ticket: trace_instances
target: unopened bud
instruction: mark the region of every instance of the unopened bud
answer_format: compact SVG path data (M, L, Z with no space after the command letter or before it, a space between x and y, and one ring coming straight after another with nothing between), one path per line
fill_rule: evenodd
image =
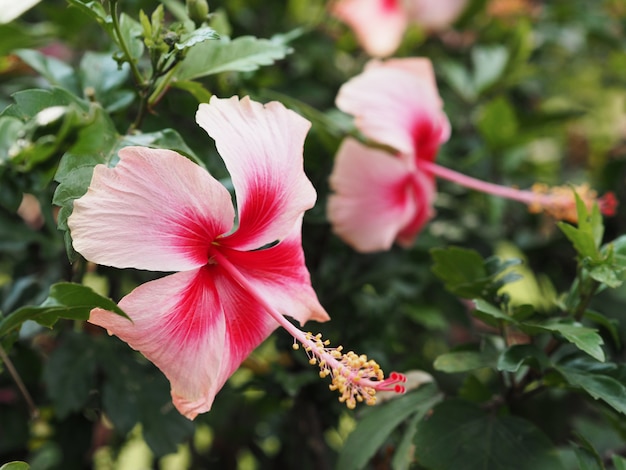
M191 20L193 20L197 27L201 24L206 21L209 13L209 8L208 4L206 0L186 0L187 13Z

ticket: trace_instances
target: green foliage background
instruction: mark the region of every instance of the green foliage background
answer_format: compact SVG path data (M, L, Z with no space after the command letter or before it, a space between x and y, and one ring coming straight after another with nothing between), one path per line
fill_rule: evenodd
M338 87L361 70L368 59L346 26L330 16L324 0L212 0L210 28L189 21L180 0L119 0L114 2L45 0L14 21L0 25L0 255L0 343L11 363L0 357L0 463L25 460L32 469L128 468L313 469L342 468L493 469L626 468L625 268L626 252L624 205L608 220L580 205L577 227L530 213L522 206L440 182L435 216L411 249L366 255L356 253L332 234L324 212L335 150L353 124L333 106ZM197 104L212 96L248 95L259 101L279 100L314 123L305 146L305 168L318 192L318 205L304 216L303 240L313 285L333 321L314 327L333 343L374 357L386 371L421 371L421 386L372 408L347 411L284 331L278 331L247 360L218 395L211 411L190 423L171 406L167 380L152 365L119 340L84 322L91 307L106 307L155 274L88 265L72 250L66 222L74 200L86 191L94 164L115 165L118 149L131 143L178 150L230 184L212 142L193 120ZM440 149L438 163L475 177L510 186L588 182L601 193L612 190L620 201L626 201L626 6L622 0L552 0L540 1L472 0L451 31L431 35L412 26L396 56L430 57L453 130L451 140ZM163 72L148 87L137 86L129 62L117 66L122 52L109 13L109 4L116 4L120 30L129 57L147 78L151 69ZM42 218L29 224L16 212L24 193L37 197ZM39 410L34 416L11 375L12 363ZM177 34L175 52L165 44L161 22ZM495 4L524 6L512 14L496 14ZM168 71L173 61L186 56L180 65Z

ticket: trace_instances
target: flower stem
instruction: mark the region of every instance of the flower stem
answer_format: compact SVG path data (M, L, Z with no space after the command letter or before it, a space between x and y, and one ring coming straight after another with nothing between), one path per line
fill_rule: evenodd
M5 365L9 373L13 379L25 400L32 418L38 418L39 412L32 398L20 376L4 349L0 346L0 359Z
M113 26L117 39L119 45L130 66L132 74L137 84L141 87L145 86L144 79L130 53L130 50L123 37L119 23L117 6L118 0L109 0L110 12Z

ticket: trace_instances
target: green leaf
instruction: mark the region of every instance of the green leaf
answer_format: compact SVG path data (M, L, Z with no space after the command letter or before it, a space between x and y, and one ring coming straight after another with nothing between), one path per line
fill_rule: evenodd
M10 116L2 116L0 119L0 164L9 160L9 154L10 150L18 139L24 125L20 119Z
M555 368L571 386L582 389L592 397L603 401L622 414L626 414L626 388L623 383L608 375L597 373L568 366L559 366Z
M518 137L518 124L514 109L505 97L501 96L486 104L482 109L477 122L478 129L488 145L493 149L498 149L509 146Z
M68 106L71 104L75 104L85 111L89 110L89 105L66 90L59 88L52 88L51 90L37 89L33 89L16 92L11 96L15 103L4 109L1 115L15 117L23 121L27 121L33 118L40 112L45 109L57 106Z
M179 80L171 82L171 86L188 92L196 99L198 103L207 103L210 99L213 94L204 87L201 83L189 80Z
M542 322L525 322L523 325L529 326L560 334L568 341L600 362L604 362L605 358L604 352L601 346L605 343L602 338L598 333L596 329L589 328L584 326L578 322L562 321L552 319Z
M31 49L22 49L14 52L18 57L41 75L53 86L57 86L67 90L74 94L78 94L79 90L75 72L73 68L59 60Z
M590 310L586 310L584 313L584 317L593 322L605 328L610 334L616 346L619 348L621 347L621 340L619 330L619 321L614 318L609 318L602 314L598 312Z
M599 249L602 239L604 231L604 227L601 215L597 203L592 207L590 214L584 202L576 192L574 192L576 203L578 224L577 228L569 224L559 221L558 226L572 243L581 259L588 256L592 261L601 261L602 257Z
M408 393L406 395L373 408L367 414L357 425L353 432L349 435L340 453L337 467L346 470L356 470L364 468L377 451L381 447L392 432L396 428L405 420L415 414L422 417L437 403L443 398L434 385L423 385L416 391Z
M572 243L578 254L582 257L587 256L591 258L596 258L597 251L592 237L590 233L586 233L569 224L562 222L557 222L558 226L565 235Z
M574 446L574 450L579 466L579 470L604 470L605 468L601 458L597 451L593 446L590 441L580 434L576 433L577 442Z
M465 372L486 367L495 367L496 355L491 351L458 351L442 354L436 358L433 365L436 370L449 373L454 373Z
M20 327L25 320L33 320L46 327L52 327L60 318L80 320L88 320L91 309L98 307L114 312L125 317L124 312L111 300L101 296L88 287L79 284L67 283L58 283L51 286L48 297L41 305L22 307L6 317L0 320L0 337Z
M480 94L493 85L502 77L508 63L509 55L507 48L501 45L493 46L477 46L472 49L471 55L474 71L474 83L476 91Z
M615 468L615 470L626 470L626 458L620 456L616 454L615 453L612 457L612 462Z
M517 320L490 303L481 299L473 299L476 309L473 314L492 325L497 326L502 321L515 324Z
M148 368L137 362L131 361L119 352L106 356L102 365L108 377L103 390L103 406L105 412L118 431L122 433L127 433L138 423L142 424L143 438L157 457L176 452L178 443L190 437L194 428L192 422L176 411L171 401L170 386L166 378L156 368ZM120 355L118 360L111 362L111 358L115 358ZM119 367L118 363L124 363L124 367Z
M547 437L537 428L528 421L512 416L495 416L484 411L478 406L459 400L448 400L437 405L428 416L419 423L414 441L416 458L423 467L441 470L559 470L564 468L556 454L556 450Z
M234 72L253 71L264 65L271 65L276 61L284 58L291 50L288 46L265 39L260 39L250 36L243 36L233 40L223 37L218 41L207 41L199 43L190 48L184 60L177 70L175 75L177 80L188 80L228 71Z
M474 81L465 67L463 67L460 63L447 60L449 61L441 61L438 68L440 73L448 83L453 90L461 97L468 102L473 103L477 98L478 94L476 90Z
M497 370L514 373L518 371L522 365L529 365L543 371L550 366L550 361L546 354L542 350L531 344L512 345L500 354L497 363Z
M63 419L71 413L81 410L88 399L91 391L95 385L95 376L97 363L93 340L88 336L74 333L67 335L57 348L53 351L44 367L43 376L48 394L55 404L56 412L59 418Z
M88 16L100 24L111 37L114 37L113 26L112 20L105 10L101 2L97 0L86 2L79 0L67 0L70 5L76 7Z
M483 263L483 259L477 251L458 247L450 247L446 248L435 248L430 251L432 257L434 261L432 268L433 273L443 281L447 290L458 296L466 298L480 297L483 293L483 291L490 281L486 270Z
M31 468L29 464L25 462L21 461L12 461L14 462L9 462L5 464L0 467L0 470L28 470Z
M392 459L391 466L392 470L409 470L411 463L414 459L413 452L413 442L419 421L423 418L423 413L416 413L407 424L406 429L396 449Z
M78 72L83 90L94 94L88 98L97 100L109 112L113 112L118 111L123 104L129 105L134 98L134 93L128 91L124 94L120 95L119 88L128 80L129 74L129 68L127 64L119 65L109 54L95 53L87 51L81 60ZM121 104L119 100L125 100Z
M119 22L120 30L122 40L126 43L132 61L137 62L143 54L144 48L144 43L142 39L142 35L143 29L140 23L125 13L121 13Z

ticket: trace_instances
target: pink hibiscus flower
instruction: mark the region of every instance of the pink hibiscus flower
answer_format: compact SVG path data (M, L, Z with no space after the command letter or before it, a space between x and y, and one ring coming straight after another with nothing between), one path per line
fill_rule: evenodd
M363 48L369 55L377 57L384 57L392 54L400 44L407 26L411 23L417 24L428 31L438 31L446 28L458 17L465 7L467 0L337 0L330 9L333 14L350 26Z
M213 97L209 105L201 104L196 116L198 123L212 136L231 176L236 195L237 215L227 189L203 169L174 151L136 147L122 148L116 168L97 165L87 194L75 201L73 213L68 220L75 249L91 262L116 267L176 272L138 287L118 303L133 322L108 311L94 308L89 321L107 329L151 360L169 378L173 403L180 413L191 419L210 409L217 392L250 352L280 324L289 331L337 384L344 376L349 384L337 388L348 403L373 390L402 388L400 374L384 381L381 372L371 373L372 382L351 386L358 369L334 371L343 364L345 355L335 353L319 337L303 333L282 315L288 315L302 324L309 320L325 321L329 319L311 286L301 245L302 213L314 205L317 194L303 171L302 148L310 123L275 101L264 106L245 98L220 99ZM364 361L358 368L373 371L373 365Z
M436 194L434 176L422 170L423 163L434 161L440 144L449 138L450 125L442 109L442 103L437 90L431 63L426 59L395 59L384 62L371 61L361 75L355 77L341 87L336 102L341 110L355 116L355 125L367 138L392 149L395 153L366 146L351 138L347 138L340 147L329 183L334 191L328 202L328 217L335 233L360 252L369 252L389 249L395 241L404 246L409 246L422 228L433 215L432 205Z
M537 183L529 192L481 181L438 165L434 161L440 145L450 137L450 124L443 110L430 60L421 58L370 61L363 73L344 84L339 91L336 103L341 110L354 116L357 129L377 147L367 146L352 138L346 138L339 149L330 179L330 185L334 193L329 196L327 214L334 232L356 250L362 252L373 252L389 249L395 241L402 247L409 247L423 227L434 215L433 205L436 194L435 177L442 178L471 189L525 203L533 213L545 212L556 218L575 222L577 218L575 200L571 188L549 187ZM614 215L617 202L613 194L609 193L601 198L587 185L579 185L575 190L590 208L596 201L605 215Z

